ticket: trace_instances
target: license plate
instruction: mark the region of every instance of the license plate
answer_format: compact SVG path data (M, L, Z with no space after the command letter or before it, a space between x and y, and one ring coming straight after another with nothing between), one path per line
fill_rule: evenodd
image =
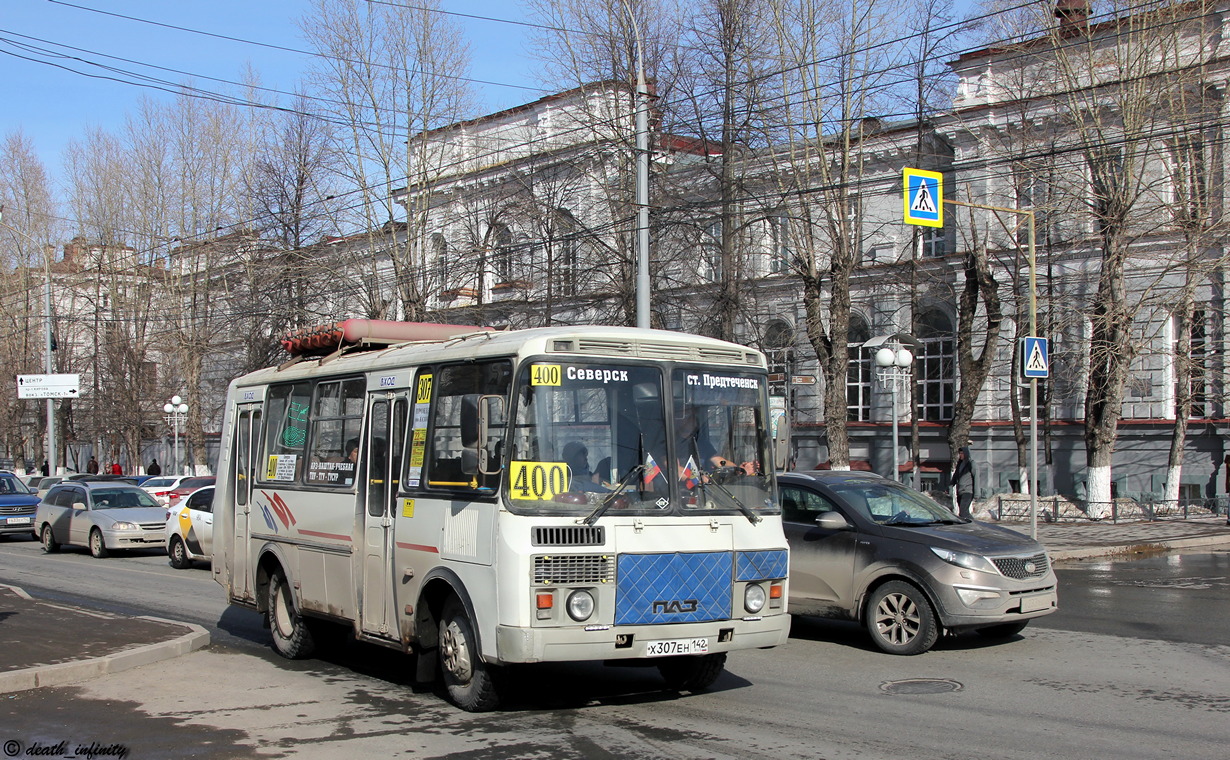
M1051 594L1038 594L1040 595L1026 596L1021 598L1021 613L1027 613L1049 609L1052 607L1054 596Z
M13 517L7 519L7 524L12 525L27 525L32 524L34 518L26 517Z
M704 638L692 639L652 641L646 643L646 657L698 654L703 654L709 651L708 639Z

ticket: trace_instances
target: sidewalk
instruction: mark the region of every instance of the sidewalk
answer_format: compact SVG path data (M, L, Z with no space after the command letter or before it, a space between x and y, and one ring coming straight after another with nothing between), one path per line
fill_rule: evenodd
M0 649L0 694L44 686L58 686L169 659L208 646L209 634L201 626L149 617L133 617L89 610L34 598L15 586L0 585L0 639L5 643Z
M177 657L209 645L209 634L200 626L149 617L133 617L93 611L33 598L18 587L0 585L0 639L6 643L0 649L0 693L65 684ZM1209 547L1230 548L1230 529L1223 515L1184 521L1037 523L1038 537L1056 563L1101 557L1123 557L1171 549ZM996 524L1029 534L1029 523L1005 522Z

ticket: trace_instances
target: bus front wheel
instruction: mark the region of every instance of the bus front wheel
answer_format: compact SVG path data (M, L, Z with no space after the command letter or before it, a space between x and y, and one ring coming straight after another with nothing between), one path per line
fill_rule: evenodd
M726 653L704 655L686 655L667 658L658 663L658 668L669 689L677 691L701 691L711 686L722 673L726 659Z
M500 701L495 681L495 670L482 661L473 627L460 600L453 596L445 604L441 618L439 643L438 648L440 667L449 697L456 705L469 712L481 712L494 709Z
M314 640L303 617L295 610L291 589L283 572L279 569L272 574L269 581L267 603L269 620L274 649L282 656L291 659L302 659L311 655L315 647Z

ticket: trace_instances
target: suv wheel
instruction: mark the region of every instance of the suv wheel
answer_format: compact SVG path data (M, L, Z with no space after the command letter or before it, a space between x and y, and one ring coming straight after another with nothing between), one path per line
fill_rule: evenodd
M931 605L921 590L909 583L901 581L891 581L878 588L871 598L866 611L866 626L875 644L885 652L901 655L918 655L930 649L938 637L939 628Z

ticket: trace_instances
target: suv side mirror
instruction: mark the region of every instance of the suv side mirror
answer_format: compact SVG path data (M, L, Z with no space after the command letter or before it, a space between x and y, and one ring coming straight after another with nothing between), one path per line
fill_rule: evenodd
M820 513L815 521L818 527L828 530L846 530L854 528L843 515L835 511L826 511Z

